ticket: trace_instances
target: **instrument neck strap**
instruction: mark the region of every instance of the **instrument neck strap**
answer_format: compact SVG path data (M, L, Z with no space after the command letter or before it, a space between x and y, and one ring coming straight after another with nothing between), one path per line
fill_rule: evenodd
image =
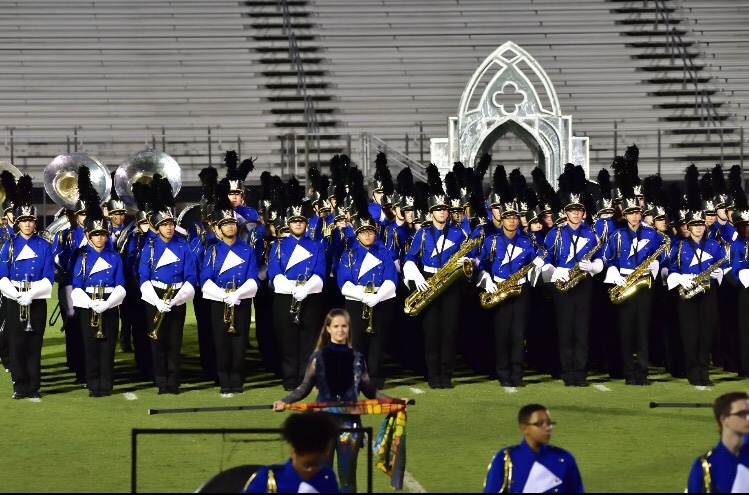
M150 253L149 262L149 269L152 276L153 276L154 258L155 255L154 250L155 252L154 243L154 239L152 236L149 240Z
M700 240L699 244L695 243L693 238L689 237L689 242L695 255L697 255L699 268L700 272L703 271L703 262L702 258L706 241L705 236ZM699 255L698 253L699 250Z
M9 251L8 264L9 272L11 272L11 268L14 262L13 258L14 254L14 243L15 239L11 239L9 246Z
M496 250L497 236L492 237L492 242L489 255L489 259L490 263L493 263Z
M638 257L639 253L638 251L639 243L642 231L642 226L640 225L636 232L636 237L637 238L633 237L632 230L627 225L626 231L631 244L633 244L632 251L633 249L633 253L635 260L635 264L639 264L639 260Z
M581 235L581 226L579 226L576 235L572 229L569 225L565 225L565 229L568 231L570 238L570 242L574 260L578 263L577 241Z
M447 224L442 230L442 245L437 252L439 259L439 263L440 267L443 266L443 252L446 240L447 240L447 232L449 232L449 228ZM428 230L431 236L435 246L435 250L437 247L437 240L434 232L437 228L431 225Z
M81 270L81 274L82 278L84 281L84 286L85 288L86 272L87 252L84 252L82 256Z
M213 244L211 251L211 256L210 261L213 273L214 271L215 273L215 268L216 256L217 246Z

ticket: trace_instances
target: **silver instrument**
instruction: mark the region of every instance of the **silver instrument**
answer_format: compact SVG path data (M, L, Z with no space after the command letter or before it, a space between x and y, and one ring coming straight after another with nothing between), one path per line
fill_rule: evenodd
M145 149L131 155L120 164L115 173L114 184L115 189L121 199L129 209L138 210L137 204L132 192L132 186L137 182L150 183L156 173L168 179L170 183L173 195L176 197L182 185L181 169L176 160L165 152L153 149Z

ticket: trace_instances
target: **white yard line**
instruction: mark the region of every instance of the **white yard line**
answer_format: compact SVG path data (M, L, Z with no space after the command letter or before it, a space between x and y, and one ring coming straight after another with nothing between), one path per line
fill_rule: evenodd
M130 392L128 392L122 395L127 400L138 400L138 396L134 393Z
M417 394L421 394L425 393L425 391L421 389L412 387L409 388L409 389L412 393Z
M700 391L709 391L712 389L706 386L695 386L696 389Z
M610 392L612 390L606 386L602 384L593 384L594 388L600 391L606 392Z
M403 483L408 492L415 493L427 493L426 489L407 471L405 471L404 476Z
M509 394L517 393L517 388L515 387L509 386L511 387L503 387L504 391Z

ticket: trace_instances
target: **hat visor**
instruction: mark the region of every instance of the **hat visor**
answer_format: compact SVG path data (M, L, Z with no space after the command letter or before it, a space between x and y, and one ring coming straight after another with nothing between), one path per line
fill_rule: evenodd
M106 229L94 229L96 230L88 231L87 233L90 238L90 236L101 235L110 235L110 231Z
M520 216L520 214L518 211L514 210L507 210L503 212L502 212L500 216L500 218L505 218L509 216Z
M294 215L296 216L291 216L287 218L286 223L287 221L287 224L294 222L308 222L308 220L306 217L299 215Z
M641 207L637 207L633 206L634 207L629 207L622 210L623 215L624 214L638 212L642 213L643 211Z
M686 222L686 224L688 227L693 226L704 225L706 224L705 220L690 220Z
M367 230L371 231L376 234L378 229L373 225L368 225L364 226L361 226L357 228L356 227L355 234L358 234L362 232Z
M575 210L584 210L585 208L583 204L581 203L570 203L564 207L564 211Z
M38 219L34 216L30 215L22 215L14 218L15 223L16 222L27 221L31 220L35 221Z

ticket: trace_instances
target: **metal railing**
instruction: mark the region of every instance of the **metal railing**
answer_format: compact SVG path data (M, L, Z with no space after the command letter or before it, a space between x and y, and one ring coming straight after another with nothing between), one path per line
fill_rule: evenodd
M286 0L278 0L278 6L283 14L283 33L287 35L289 40L289 56L296 70L297 76L297 94L302 96L304 100L304 113L307 126L307 133L312 134L319 132L319 127L314 102L307 93L306 79L304 69L295 35L291 26L291 18Z

